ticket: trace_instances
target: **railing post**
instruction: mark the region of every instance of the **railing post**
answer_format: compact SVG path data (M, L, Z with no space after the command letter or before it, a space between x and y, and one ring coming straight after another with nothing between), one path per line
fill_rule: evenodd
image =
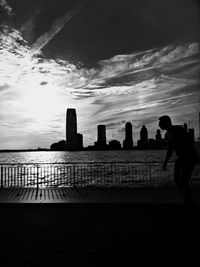
M4 170L2 165L1 168L1 188L3 188L3 170Z
M73 166L73 187L75 187L75 163Z
M169 185L174 185L172 168L173 163L169 163L168 172L162 172L161 166L161 162L89 162L82 164L73 162L67 163L69 164L63 163L60 165L56 163L52 164L32 163L30 169L28 163L11 164L0 164L0 189L12 186L29 186L29 179L31 184L34 183L35 191L35 198L37 199L40 187L45 185L56 186L56 183L63 182L65 186L75 187L91 185L102 186L125 186L141 184L144 185L151 185L156 187L163 183L167 183ZM196 169L195 175L199 176L200 169Z
M37 177L37 183L36 194L35 199L37 199L39 188L39 167L37 164L37 174L36 179Z

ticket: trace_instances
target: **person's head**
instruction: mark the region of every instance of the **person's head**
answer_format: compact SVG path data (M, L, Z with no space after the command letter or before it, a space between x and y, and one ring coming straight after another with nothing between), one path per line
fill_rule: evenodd
M162 115L159 119L159 126L162 130L166 130L170 129L172 125L171 118L169 116L165 115L163 117Z

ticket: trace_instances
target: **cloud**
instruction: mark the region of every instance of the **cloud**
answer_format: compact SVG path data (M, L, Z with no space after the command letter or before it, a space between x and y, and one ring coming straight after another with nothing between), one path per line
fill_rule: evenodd
M6 12L9 16L15 15L14 14L12 8L9 6L6 0L0 0L0 5Z
M69 73L73 73L76 69L75 65L64 62L61 60L56 61L51 59L47 59L42 56L42 54L37 53L33 53L27 43L23 38L19 31L5 26L1 27L0 46L0 73L1 75L0 86L4 86L6 83L10 86L24 87L29 88L29 86L44 85L44 83L54 84L55 85L62 84L63 76L65 76L67 80L71 80L71 77Z
M47 32L43 34L33 43L31 47L33 51L39 51L45 46L49 43L49 41L53 39L54 37L66 24L67 23L77 14L85 3L87 1L84 1L78 6L72 9L71 11L67 11L64 15L60 17L56 20L54 22L51 26L50 30Z
M3 92L7 91L10 87L8 87L10 86L6 84L4 85L0 85L0 94Z
M87 69L71 64L67 60L45 58L42 53L34 52L18 31L8 27L1 27L0 46L0 79L1 107L0 112L1 142L6 140L6 133L12 134L17 131L18 135L24 136L24 130L27 134L28 143L28 133L35 132L42 133L49 138L44 144L56 142L56 129L65 136L65 109L74 106L77 110L79 132L84 133L85 145L90 144L96 139L96 124L106 124L108 129L108 136L113 138L116 131L116 138L123 139L125 132L118 130L123 128L126 121L131 121L134 126L134 134L137 139L141 124L146 123L149 128L150 133L154 133L157 126L157 119L160 114L171 114L176 123L180 122L180 116L192 119L192 113L196 112L193 107L199 105L199 71L200 67L199 52L199 44L195 43L189 44L167 46L162 48L136 52L128 55L117 55L109 59L101 61L96 68ZM32 138L30 143L39 142L38 146L42 146L38 138ZM197 129L197 123L195 119L194 124Z
M161 49L157 49L149 50L138 53L134 53L130 55L124 55L116 56L108 60L104 60L99 63L100 67L97 69L91 69L86 72L84 76L88 77L89 83L84 87L92 90L99 89L111 86L122 86L127 85L129 86L145 80L150 80L150 79L160 75L166 66L170 70L179 69L180 65L183 66L191 63L187 61L187 58L199 54L199 43L193 43L191 44L186 44L177 46L173 45L165 47ZM179 60L181 62L179 65Z
M49 83L45 81L43 81L39 84L42 85L47 85Z
M30 43L32 43L34 41L36 33L36 27L35 22L40 12L39 7L29 18L22 26L20 29L20 31L22 34L25 40L26 40Z

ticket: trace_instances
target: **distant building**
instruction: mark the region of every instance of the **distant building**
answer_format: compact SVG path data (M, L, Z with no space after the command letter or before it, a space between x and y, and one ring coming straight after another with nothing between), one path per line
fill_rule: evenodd
M56 151L62 151L66 150L66 144L65 140L62 140L56 143L53 143L50 147L51 150Z
M140 139L142 142L142 143L146 144L148 140L148 131L145 125L143 125L140 132Z
M127 122L125 126L125 138L123 142L123 149L128 149L126 150L133 149L133 139L132 128L132 124L129 122Z
M158 140L158 142L162 139L161 134L161 132L158 128L155 138L157 142Z
M78 148L82 149L83 147L83 135L79 133L77 133L77 140Z
M121 145L119 141L117 140L112 140L109 142L109 146L108 149L113 150L120 150L121 149Z
M140 132L140 140L138 140L138 148L145 149L147 148L148 138L148 131L145 125L143 125Z
M79 150L83 148L83 137L81 134L77 133L77 122L76 109L70 108L68 110L67 108L66 121L66 149L69 150Z
M95 148L101 150L103 150L107 148L106 139L106 126L104 125L98 125L97 128L97 141L95 143Z
M183 128L186 134L187 133L188 134L191 141L193 144L195 141L195 139L194 128L188 128L188 127L186 123L184 123Z
M67 109L66 120L66 146L68 150L73 150L77 149L77 125L76 110L74 109Z
M97 140L98 144L103 146L106 145L106 126L104 125L98 125L98 129L97 127L98 131L98 138Z
M155 140L155 149L166 149L166 140L162 138L160 129L158 129L156 133Z
M156 145L156 140L152 139L154 138L149 138L147 143L146 146L147 149L156 149L157 148Z
M138 144L137 148L140 149L166 149L166 143L165 139L162 138L160 129L159 128L156 132L155 139L151 138L148 139L148 132L147 128L143 125L140 132L140 139L137 144Z

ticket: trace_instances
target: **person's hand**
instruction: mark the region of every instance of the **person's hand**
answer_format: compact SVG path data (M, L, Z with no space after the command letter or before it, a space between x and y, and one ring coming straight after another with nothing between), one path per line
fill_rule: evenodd
M167 163L164 163L162 168L163 168L164 171L167 171Z

